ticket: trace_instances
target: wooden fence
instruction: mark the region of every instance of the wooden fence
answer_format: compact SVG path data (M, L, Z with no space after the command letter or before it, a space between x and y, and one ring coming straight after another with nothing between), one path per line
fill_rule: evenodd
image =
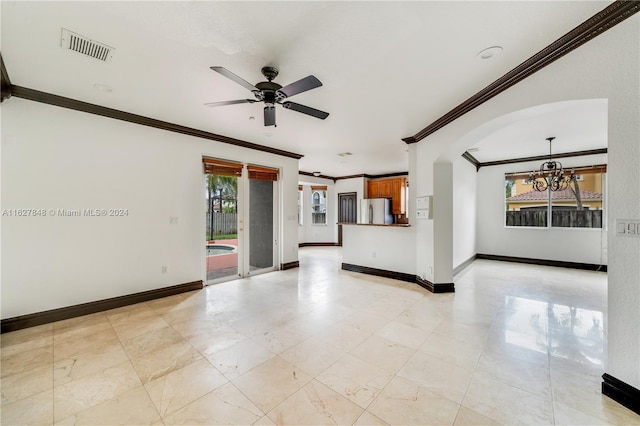
M206 214L207 234L214 236L220 234L233 234L237 233L237 213L224 213L214 212L213 217L213 234L211 231L211 215L208 211Z
M602 218L603 220L602 210L552 210L552 227L568 227L591 228L602 228ZM547 227L547 210L521 210L519 211L506 211L506 226Z

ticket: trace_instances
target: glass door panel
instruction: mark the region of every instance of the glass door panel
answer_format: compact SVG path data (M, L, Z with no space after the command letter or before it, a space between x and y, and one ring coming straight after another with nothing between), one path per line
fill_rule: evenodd
M205 174L206 200L207 204L206 215L206 246L205 250L206 262L206 280L208 284L235 278L239 276L238 257L238 177L234 176L215 174Z
M249 271L252 276L259 271L274 270L274 182L270 180L263 180L249 179Z

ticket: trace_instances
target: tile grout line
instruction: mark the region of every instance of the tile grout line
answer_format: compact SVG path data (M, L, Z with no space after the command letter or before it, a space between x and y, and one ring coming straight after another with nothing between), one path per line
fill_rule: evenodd
M467 385L463 396L459 405L458 411L454 420L453 424L455 424L462 407L468 408L463 405L469 390L472 381L483 353L484 353L484 349L488 336L485 336L483 343L482 342L480 353L477 358L474 365L471 376ZM498 421L488 416L484 417L490 418L495 421ZM498 316L497 311L493 318ZM480 413L478 414L485 415ZM492 322L493 324L493 319Z
M157 413L160 420L162 421L162 416L159 410L155 405L152 398L143 382L141 377L136 369L130 356L124 345L124 343L117 332L113 326L113 322L111 320L108 315L105 314L106 319L108 322L120 345L120 346L127 357L128 361L131 365L131 366L135 373L142 387L147 395ZM142 303L146 306L146 302Z

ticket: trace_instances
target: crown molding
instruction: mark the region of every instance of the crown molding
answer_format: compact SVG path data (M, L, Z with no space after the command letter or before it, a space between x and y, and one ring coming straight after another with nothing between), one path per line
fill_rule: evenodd
M332 176L324 175L321 174L317 176L312 173L313 172L299 171L298 174L312 177L320 178L333 180L334 184L337 178Z
M480 168L481 167L479 161L471 154L467 151L465 151L462 155L462 157L476 167L476 171L478 171Z
M509 164L533 161L543 161L549 159L549 155L542 155L538 156L524 157L519 158L486 162L479 162L476 168ZM561 158L578 157L590 155L607 154L608 150L606 147L601 149L597 149L571 152L563 153L553 154L553 158Z

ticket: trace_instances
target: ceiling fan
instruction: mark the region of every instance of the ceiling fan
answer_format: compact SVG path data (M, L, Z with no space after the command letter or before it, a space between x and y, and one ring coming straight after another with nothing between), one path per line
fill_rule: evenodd
M286 101L287 98L312 89L322 86L322 84L315 76L311 75L288 85L284 87L272 81L277 76L279 71L276 67L268 66L263 67L261 71L267 80L256 84L255 86L223 67L216 66L212 66L211 69L217 72L251 91L254 95L256 99L245 99L217 102L207 103L204 105L212 107L246 103L264 102L264 126L276 126L275 113L275 105L280 104L285 108L315 117L321 119L325 119L329 113L290 101Z

